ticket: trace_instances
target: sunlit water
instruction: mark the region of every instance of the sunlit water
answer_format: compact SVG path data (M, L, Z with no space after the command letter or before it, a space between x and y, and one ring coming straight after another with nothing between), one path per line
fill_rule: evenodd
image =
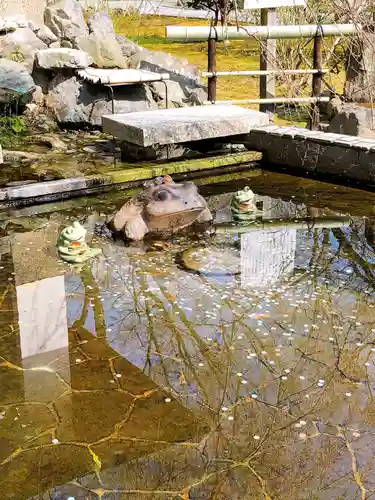
M158 246L138 245L126 247L94 237L90 244L103 247L103 256L82 267L72 267L57 260L55 245L59 230L77 217L91 231L95 222L115 208L111 198L89 199L90 206L79 208L78 200L58 210L45 206L43 214L0 224L1 285L0 376L0 499L9 499L208 499L368 499L374 494L375 406L373 399L375 340L374 262L374 194L276 174L259 173L230 187L203 190L218 222L232 229L202 241L183 237ZM239 232L230 225L230 191L250 183L264 212L262 218L249 232ZM202 245L228 260L228 273L200 273L189 272L181 266L181 251Z

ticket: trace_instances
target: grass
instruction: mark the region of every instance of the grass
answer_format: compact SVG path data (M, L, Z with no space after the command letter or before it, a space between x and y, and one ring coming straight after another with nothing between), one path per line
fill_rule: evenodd
M159 50L177 57L181 57L196 65L200 71L207 71L207 43L193 43L167 42L165 38L165 26L170 25L207 25L208 21L202 20L158 16L142 15L135 11L126 14L118 12L112 12L111 16L117 33L122 34L151 50ZM254 40L247 41L233 41L227 46L221 43L217 45L217 71L235 71L259 69L259 44ZM217 100L251 99L259 97L259 77L222 77L218 79L217 94ZM284 106L276 118L277 123L284 124L306 126L308 117L308 106L289 107ZM330 76L330 84L340 92L343 85L343 74L334 77ZM277 89L277 96L288 96L288 89L278 84ZM309 96L311 92L310 86L303 91L302 96ZM258 105L249 105L250 108L258 109Z

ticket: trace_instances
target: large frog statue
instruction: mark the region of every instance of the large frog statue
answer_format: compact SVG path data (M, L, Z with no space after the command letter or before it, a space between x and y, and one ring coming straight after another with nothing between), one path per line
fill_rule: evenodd
M131 240L142 240L146 234L151 233L161 234L162 233L171 234L193 225L209 223L212 221L212 216L203 197L198 192L197 187L191 182L175 183L169 175L155 179L147 183L144 190L126 203L122 207L106 224L113 234L120 234Z

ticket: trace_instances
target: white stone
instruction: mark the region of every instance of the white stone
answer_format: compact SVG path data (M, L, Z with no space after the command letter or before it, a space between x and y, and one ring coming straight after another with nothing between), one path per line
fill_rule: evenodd
M239 135L248 134L252 128L268 124L269 120L267 114L231 105L209 105L175 109L167 109L134 113L103 116L102 122L104 131L122 140L145 147L155 144L176 144L207 139L229 137Z
M56 48L37 51L36 54L36 62L38 67L45 69L70 68L75 68L80 69L88 67L93 62L91 57L86 53L80 50L65 48Z
M3 162L3 160L2 147L0 144L0 164L4 163Z
M33 70L35 52L38 50L46 49L47 45L38 38L30 28L20 28L13 32L2 36L0 36L0 57L12 60L16 59L18 61L22 62L22 64L29 72L31 74Z
M38 38L48 45L52 43L57 42L58 40L57 36L46 26L42 26L36 33Z

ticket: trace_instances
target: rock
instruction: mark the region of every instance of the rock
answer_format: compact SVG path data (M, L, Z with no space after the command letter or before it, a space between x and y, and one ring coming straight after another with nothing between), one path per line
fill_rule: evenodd
M37 37L49 46L53 43L57 42L58 40L57 36L46 26L42 26L36 33Z
M109 15L103 12L99 13L92 14L88 19L88 24L90 33L94 34L96 36L101 39L116 38L116 36L112 21Z
M38 105L39 105L43 104L44 98L42 87L38 85L36 85L32 97L32 103Z
M3 36L0 36L0 51L1 57L10 59L16 62L21 63L25 66L31 75L34 63L34 56L37 50L42 50L47 48L46 44L36 36L30 28L22 28Z
M0 144L0 164L3 164L4 162L2 150L2 146Z
M162 82L153 82L149 84L154 100L158 103L161 108L165 108L167 94L168 92L168 107L182 107L194 105L198 105L207 100L207 95L203 88L196 87L196 89L189 91L183 89L179 83L175 81L167 81L166 85Z
M58 41L51 43L49 46L49 48L60 48L61 46L60 41Z
M75 48L85 51L93 58L93 65L99 68L119 68L123 69L128 68L128 64L122 53L121 48L115 38L108 37L107 39L102 39L92 33L91 35L79 37L74 44Z
M147 147L141 147L122 140L119 145L121 150L121 157L122 161L151 161L168 160L176 158L181 158L192 151L186 146L180 144L164 146L155 145Z
M58 128L55 118L52 115L47 109L41 106L34 104L28 104L25 111L23 115L27 128L35 132L46 133L50 133Z
M347 100L367 103L372 102L373 96L373 90L375 83L375 53L374 49L375 39L375 34L368 31L351 39L350 46L348 50L349 55L346 72L346 78L344 90L344 95Z
M47 93L49 85L52 75L51 74L51 70L45 70L41 68L38 68L35 63L33 71L31 75L35 83L35 85L41 87L43 93Z
M327 110L328 102L318 102L318 106L320 114L327 115ZM326 90L321 93L321 97L327 97L332 100L333 94L330 90Z
M147 50L147 49L144 48L138 45L129 39L122 35L116 35L116 39L120 46L122 51L123 56L128 59L137 54Z
M365 138L375 138L375 123L374 123L372 110L367 108L358 106L354 104L342 104L341 111L336 114L330 122L329 131L332 133L345 134L353 136L359 136Z
M80 36L88 34L88 29L84 21L83 10L78 1L74 0L64 0L53 5L53 7L46 7L44 14L44 21L46 26L60 39L65 39L71 41Z
M66 144L60 138L55 135L32 135L27 138L27 142L35 144L44 144L48 146L52 149L56 151L66 151L68 148Z
M339 98L341 97L336 96L331 99L327 104L326 109L326 115L328 119L332 119L334 116L342 111L343 103L343 101Z
M28 26L26 27L28 27L35 33L42 27L35 22L31 20L28 21Z
M63 48L67 48L72 49L73 47L73 43L68 40L61 40L60 42L60 46Z
M82 31L88 31L85 21L84 16L84 12L83 8L78 0L59 0L53 4L54 8L64 11L68 18L73 19L74 23L78 25Z
M179 84L185 97L180 102L181 106L189 105L191 101L190 95L193 94L197 104L199 104L207 99L205 88L202 83L196 66L191 64L186 59L181 59L159 51L151 51L144 49L132 56L129 62L130 67L143 69L159 73L169 73L171 81Z
M53 113L59 123L73 123L77 124L101 126L102 122L102 115L111 113L111 102L107 91L100 86L96 86L79 80L74 76L69 78L62 74L57 74L50 84L48 94L45 99L47 108ZM152 95L149 89L145 84L134 85L122 87L115 90L115 109L116 113L125 113L153 109L157 107L156 103L152 100Z
M58 49L48 49L36 52L36 63L39 68L48 69L74 68L79 69L85 68L91 65L93 61L91 57L86 53L80 50L64 48L60 48Z
M29 163L34 162L40 160L40 155L34 153L22 151L17 151L3 150L3 154L5 162L16 162Z
M35 84L33 79L23 65L5 58L0 58L0 89L2 89L0 96L0 102L5 103L11 102L18 96L31 95L35 87Z

